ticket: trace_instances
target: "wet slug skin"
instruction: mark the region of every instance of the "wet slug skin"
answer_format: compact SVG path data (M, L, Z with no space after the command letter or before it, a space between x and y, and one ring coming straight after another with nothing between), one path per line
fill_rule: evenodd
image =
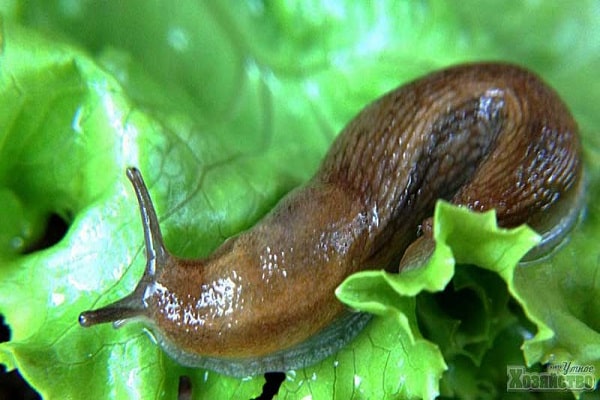
M139 202L146 244L146 270L134 292L123 299L99 309L82 313L79 321L84 327L106 322L121 323L132 318L143 319L167 353L183 365L206 368L234 376L254 375L268 371L283 371L307 366L329 356L350 341L368 323L369 315L349 311L335 298L334 290L349 275L360 270L385 268L391 271L410 267L432 247L431 217L436 199L444 199L477 212L496 209L499 226L512 227L526 223L542 234L542 245L529 257L536 257L558 244L577 220L583 197L582 169L577 125L559 96L533 73L510 64L482 63L463 65L434 72L391 91L365 107L339 134L312 180L285 196L265 217L248 230L230 238L207 258L195 260L177 258L165 248L154 208L140 172L133 167L126 170Z

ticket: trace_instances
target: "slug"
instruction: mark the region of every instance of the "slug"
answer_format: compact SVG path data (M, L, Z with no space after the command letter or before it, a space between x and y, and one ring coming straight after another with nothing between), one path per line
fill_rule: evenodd
M509 64L481 63L457 66L429 74L384 95L361 110L335 140L314 177L304 185L288 194L252 228L227 240L209 257L196 260L182 259L170 254L164 245L154 207L139 170L131 168L126 171L138 198L144 231L147 264L144 275L133 292L117 302L80 315L79 322L84 327L111 321L117 326L130 319L142 319L165 351L183 365L209 369L237 377L304 367L327 357L353 338L369 320L369 315L349 311L335 298L334 290L347 276L360 270L385 268L392 271L404 268L431 248L431 217L436 200L441 198L476 211L496 209L499 226L510 227L527 223L543 235L542 248L555 246L577 220L581 206L583 176L577 125L558 95L532 72Z

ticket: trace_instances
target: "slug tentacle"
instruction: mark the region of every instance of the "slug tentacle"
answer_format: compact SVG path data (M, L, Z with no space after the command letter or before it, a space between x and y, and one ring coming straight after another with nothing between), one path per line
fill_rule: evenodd
M115 328L119 327L128 320L145 315L146 309L145 305L140 300L143 296L143 290L139 289L140 285L129 295L109 305L95 310L82 312L79 316L78 320L81 326L88 327L98 324L112 322Z
M147 316L147 299L153 294L156 273L165 267L169 260L170 256L164 245L160 228L154 207L146 186L138 169L134 168L127 168L127 175L134 188L138 202L142 221L145 243L146 266L144 274L134 291L126 297L106 306L96 310L83 312L79 317L79 323L83 326L88 327L99 323L112 322L116 328L127 320L137 317Z
M155 275L157 266L164 266L169 256L167 251L164 246L162 235L154 207L146 186L140 173L137 168L127 168L127 175L135 190L138 201L144 233L146 257L147 262L145 274L150 275Z
M527 256L531 258L545 254L560 242L577 221L583 206L583 174L576 123L556 93L531 72L512 65L485 63L459 66L436 72L397 88L365 107L340 133L311 181L284 197L274 209L249 230L228 239L209 257L192 261L170 256L164 246L155 212L140 173L132 167L127 171L140 205L146 245L147 269L131 296L98 310L83 312L79 319L82 326L143 316L160 345L172 357L186 366L201 367L236 376L303 367L329 356L354 337L368 321L369 315L351 313L335 298L335 290L348 275L360 270L385 268L391 271L421 264L434 252L431 216L438 198L479 211L495 209L500 227L511 227L526 223L543 235L543 244Z

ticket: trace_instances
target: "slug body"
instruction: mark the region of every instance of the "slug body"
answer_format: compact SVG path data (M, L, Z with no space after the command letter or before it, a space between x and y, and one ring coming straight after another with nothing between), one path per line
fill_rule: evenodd
M576 124L558 95L531 72L507 64L474 64L455 67L428 75L384 95L363 109L345 128L333 144L316 174L308 183L287 195L271 212L249 230L229 239L207 259L183 260L165 250L152 203L138 170L127 170L137 194L145 230L147 262L146 272L134 292L117 303L80 315L80 323L85 326L108 321L121 322L132 317L145 319L164 350L185 365L202 367L237 376L301 367L315 362L336 351L362 328L368 320L367 315L348 312L335 296L334 290L347 276L359 270L385 268L396 271L406 249L410 248L400 267L431 249L431 216L436 200L442 198L480 212L496 208L499 225L509 228L526 222L543 234L545 243L554 245L577 219L582 183L582 171Z

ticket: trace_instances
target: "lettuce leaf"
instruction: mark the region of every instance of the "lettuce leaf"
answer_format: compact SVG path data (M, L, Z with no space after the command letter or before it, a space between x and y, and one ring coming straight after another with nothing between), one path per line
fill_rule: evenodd
M164 3L53 1L0 2L0 311L11 330L10 341L0 344L0 363L18 370L45 398L174 398L182 375L191 377L194 398L251 398L260 395L264 378L237 380L209 372L182 368L166 357L136 323L114 331L109 325L83 331L76 322L79 312L120 298L131 290L143 271L142 235L135 199L123 174L127 165L139 165L149 185L169 249L184 257L207 256L223 239L252 225L286 192L310 177L336 133L360 108L383 92L427 71L457 62L491 58L518 62L540 72L564 97L581 125L589 186L587 216L565 245L552 257L526 267L514 267L516 254L506 265L479 259L475 250L462 248L481 221L473 222L472 231L448 236L449 246L429 270L399 277L372 271L352 277L337 292L349 304L379 315L351 345L315 367L288 373L278 395L282 398L379 398L453 396L467 398L503 395L506 385L506 365L571 361L600 367L598 255L599 142L593 134L600 124L595 105L600 101L598 7L592 0L548 6L535 2L520 4L433 1L416 3L385 1L374 6L348 1L322 2L178 2L176 6ZM38 246L52 214L68 223L67 235L50 247ZM461 227L466 216L441 204L435 218L447 218L446 227ZM532 245L527 236L505 239L509 245ZM460 263L477 264L481 267L453 266L452 253Z

